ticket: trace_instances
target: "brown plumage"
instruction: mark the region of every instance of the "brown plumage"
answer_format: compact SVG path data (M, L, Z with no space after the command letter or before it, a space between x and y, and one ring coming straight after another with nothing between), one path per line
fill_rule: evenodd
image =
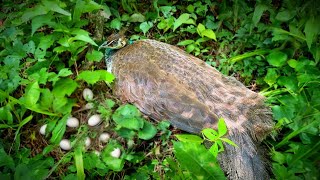
M234 78L225 76L199 59L186 53L178 48L164 43L153 40L140 40L117 51L114 55L110 57L112 61L112 71L116 77L114 89L115 95L119 97L122 101L133 103L139 108L141 112L155 120L160 121L166 119L170 121L172 125L187 132L198 133L204 128L216 128L218 119L223 116L228 127L228 138L235 142L239 147L234 147L226 145L225 151L219 155L219 160L222 167L228 175L229 179L268 179L269 177L264 162L261 158L257 149L257 146L264 138L272 128L272 120L270 110L264 104L262 96L248 89L242 84Z

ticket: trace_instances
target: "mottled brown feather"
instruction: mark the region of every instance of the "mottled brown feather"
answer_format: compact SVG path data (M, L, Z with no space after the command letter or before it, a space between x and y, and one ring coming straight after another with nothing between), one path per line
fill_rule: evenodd
M199 59L186 53L178 48L170 45L153 40L140 40L119 50L111 57L113 62L113 72L116 77L114 92L121 100L135 104L143 113L154 119L159 121L165 119L169 120L173 126L192 133L199 133L204 127L216 128L218 119L222 116L225 120L229 130L228 137L239 145L239 149L226 144L226 151L219 156L222 167L228 174L230 179L267 179L268 175L264 163L256 150L256 146L268 133L272 127L272 121L270 109L265 106L263 101L264 97L248 89L238 81L233 78L225 76Z

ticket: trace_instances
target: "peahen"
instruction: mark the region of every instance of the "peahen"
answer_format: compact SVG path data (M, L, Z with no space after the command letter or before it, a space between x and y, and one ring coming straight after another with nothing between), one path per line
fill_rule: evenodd
M126 46L126 39L121 35L117 34L110 37L99 48L118 49L113 55L108 57L107 62L108 71L112 72L116 77L114 88L114 94L124 102L130 102L137 106L142 113L155 120L160 121L165 119L170 121L173 126L182 130L192 133L199 133L204 127L216 128L219 117L224 118L228 128L228 137L239 146L237 148L226 144L225 151L218 157L222 168L227 174L229 179L242 179L246 180L261 179L270 179L265 162L260 154L259 147L260 143L272 129L272 119L270 109L264 105L264 97L248 89L241 83L232 77L225 76L201 60L193 56L174 46L153 40L140 40Z

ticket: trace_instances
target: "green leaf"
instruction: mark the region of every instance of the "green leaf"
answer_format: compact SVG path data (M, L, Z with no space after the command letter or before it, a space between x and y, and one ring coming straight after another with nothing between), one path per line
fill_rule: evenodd
M41 92L38 82L34 82L30 84L26 87L25 96L24 95L25 100L25 104L29 106L35 106L40 97L40 90Z
M254 13L252 17L252 19L254 26L258 26L257 25L260 20L262 15L263 15L264 11L268 10L268 6L267 6L263 4L257 4L255 8Z
M55 84L53 88L52 93L57 97L64 97L66 95L70 96L75 90L78 86L77 82L69 78L64 78L59 80L58 80Z
M112 20L110 24L110 27L114 29L120 30L120 29L122 25L121 21L119 20L121 19L116 18Z
M83 80L90 84L94 84L99 81L104 81L108 83L111 83L114 79L115 77L110 73L104 70L97 70L95 71L83 71L78 75L77 80Z
M205 137L212 141L216 141L219 137L219 133L213 129L209 128L206 128L201 131Z
M52 26L56 26L56 23L53 21L52 20L54 16L51 14L44 14L46 15L41 15L33 18L31 23L32 29L31 36L33 36L36 31L41 27L45 25L48 25L52 27Z
M74 9L73 17L73 21L76 22L80 21L80 18L83 13L86 13L91 12L95 10L102 9L105 7L108 7L106 6L107 5L103 6L93 1L85 1L77 0ZM106 8L104 9L109 9L107 8Z
M280 67L286 64L287 58L287 54L284 53L280 51L273 51L266 57L269 64L274 66L276 67Z
M287 60L289 61L287 62L289 66L295 69L297 67L298 63L298 61L294 59L289 59L291 60Z
M150 122L144 121L144 125L142 129L138 131L138 136L140 139L147 140L151 139L156 135L157 131L157 130Z
M176 45L185 46L191 44L195 42L194 40L185 40L180 42Z
M213 40L217 41L215 33L214 34L213 30L209 29L207 29L203 31L202 34L202 35L207 37L211 39L215 39Z
M46 51L48 48L52 46L55 40L53 35L47 35L45 36L41 36L39 45L38 46L36 50L35 51L35 59L40 60L42 60L46 55Z
M270 86L272 86L276 81L279 76L277 73L276 69L274 68L269 68L267 72L267 74L264 79L265 82Z
M287 163L286 162L286 156L279 152L275 151L273 151L272 154L272 160L277 162L281 164Z
M85 179L84 168L83 158L82 153L82 149L81 147L77 147L75 150L74 154L74 158L77 171L77 179L79 180L83 180Z
M204 140L200 137L196 135L186 134L177 134L175 135L178 140L182 142L189 142L196 143L200 144L203 143Z
M87 31L80 29L76 29L72 31L71 34L77 35L74 37L70 38L70 41L76 40L80 40L81 41L86 42L95 46L99 46L91 39L93 38L90 38L89 33Z
M110 142L109 142L105 149L102 151L101 156L103 161L108 167L109 168L114 171L121 171L123 169L124 165L124 159L120 157L121 158L116 158L111 156L110 153L116 148L120 148L122 150L121 146L118 144L112 141Z
M71 13L61 8L57 2L55 1L42 0L42 3L45 7L47 9L51 10L51 11L59 13L66 16L71 16Z
M15 164L12 157L8 155L7 154L3 148L1 146L0 149L0 167L4 167L9 168L12 170L16 169L15 168Z
M218 129L219 137L220 137L224 136L227 132L227 127L225 122L223 118L220 118L218 122Z
M25 12L23 14L21 18L23 22L29 21L31 19L36 16L43 15L47 14L48 13L48 9L43 6L44 5L39 4L37 5L32 8L27 8Z
M239 146L232 141L226 138L219 138L223 141L224 141L233 146L237 147Z
M184 142L186 143L180 142L174 142L174 153L177 159L181 166L181 168L189 171L195 179L220 179L218 180L226 179L224 175L224 173L221 169L216 159L203 145L199 145L198 143Z
M67 68L64 68L60 70L58 74L59 77L66 77L73 74L72 71Z
M174 31L183 24L187 23L190 17L190 14L186 13L182 13L184 14L181 14L177 20L175 20L173 30Z
M66 130L66 126L67 120L70 115L71 114L66 114L62 119L58 121L57 125L55 127L52 132L52 136L50 140L51 143L55 144L59 144L62 139L63 136Z
M313 42L314 41L316 36L319 32L320 31L319 24L320 22L318 17L317 19L314 17L312 17L308 19L305 25L304 31L306 36L307 46L308 44L309 49L311 49L311 46Z
M112 117L115 122L122 127L130 129L139 130L144 126L144 121L141 117L141 113L140 112L135 106L128 104L119 107L114 113Z
M203 24L199 23L197 27L197 32L201 37L205 36L201 33L204 32L206 30L205 26Z
M102 52L94 50L92 52L88 52L86 55L86 57L89 61L100 62L103 57L104 56Z
M293 18L295 16L295 12L294 11L286 10L282 10L284 11L280 11L276 16L276 19L283 22L286 22Z
M129 19L129 22L144 22L146 20L145 16L140 13L135 13L131 15Z
M54 98L53 94L51 93L49 89L45 88L47 89L41 89L41 95L40 102L41 108L48 110L52 108L52 105Z
M147 31L148 33L149 29L151 29L153 27L153 23L149 21L148 22L144 22L140 24L139 28L141 29L144 34L146 34Z
M298 90L298 81L296 77L297 76L282 76L278 78L278 84L284 86L289 90L295 92L299 91Z

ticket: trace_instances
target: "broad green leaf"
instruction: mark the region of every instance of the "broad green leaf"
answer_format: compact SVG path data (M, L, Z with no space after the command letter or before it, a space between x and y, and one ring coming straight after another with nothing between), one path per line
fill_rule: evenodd
M110 153L116 148L120 148L121 152L122 151L122 147L118 144L112 141L110 142L109 142L105 149L102 151L101 156L103 161L107 166L110 169L114 171L121 171L123 169L124 165L124 159L120 157L121 158L116 158L111 156Z
M83 156L82 151L82 147L77 147L75 150L74 154L74 158L77 171L77 179L80 180L84 180L85 178L84 169Z
M214 34L213 30L209 29L207 29L203 31L202 34L202 35L214 40L217 41L215 33Z
M2 147L0 147L0 167L6 167L12 169L10 170L14 170L15 168L15 164L12 157L8 155Z
M44 14L46 15L41 15L34 18L33 18L31 23L32 29L31 36L33 36L36 31L41 27L45 25L54 26L55 26L56 23L53 21L51 20L55 17L51 14Z
M188 5L186 9L187 9L189 13L193 13L195 8L193 5Z
M194 40L185 40L180 42L176 45L184 46L194 43Z
M90 84L94 84L99 81L104 81L110 83L114 80L115 77L110 73L104 70L98 70L94 71L83 71L78 75L77 80L83 80Z
M149 21L148 22L144 22L140 24L139 28L141 29L144 34L146 34L147 31L148 33L149 29L151 29L153 27L153 23Z
M272 154L272 160L278 162L280 164L284 164L286 161L286 156L279 152L275 151L273 151Z
M66 114L63 118L59 120L56 126L52 132L52 136L50 140L51 143L55 144L59 144L62 139L62 138L64 134L65 133L67 120L70 115L68 114Z
M103 9L103 7L107 7L106 5L104 6L103 6L99 4L94 1L87 1L77 0L74 8L73 17L73 21L75 22L80 21L80 18L83 13L86 13L94 11L94 10ZM108 8L104 8L106 9Z
M184 13L185 14L181 14L177 20L175 20L173 30L174 31L183 24L187 22L189 20L190 16L190 14Z
M59 77L66 77L73 74L72 71L67 68L64 68L60 70L58 74Z
M66 16L71 16L71 13L61 8L57 2L56 1L42 0L42 3L45 7L47 9L51 10L51 11L59 13Z
M120 30L120 29L122 25L121 21L119 20L121 19L116 18L112 20L110 24L110 27L114 29Z
M88 52L86 55L86 57L89 61L100 62L103 57L104 56L102 52L94 50L92 52Z
M197 33L202 37L205 35L201 34L206 30L205 26L203 24L199 23L197 27Z
M86 42L95 46L99 46L91 39L93 38L90 38L89 33L87 31L80 29L75 29L75 31L74 29L71 33L77 36L70 38L71 41L76 40L78 40Z
M298 81L296 77L297 76L282 76L278 78L278 84L284 86L289 90L295 92L299 91L298 90Z
M218 122L218 129L219 137L220 137L224 136L227 132L227 127L225 122L223 118L220 118Z
M40 38L40 42L36 50L35 51L35 59L40 60L41 60L46 56L46 52L48 48L52 46L55 40L55 37L52 35L45 35Z
M280 67L286 64L287 58L287 54L284 53L280 51L273 51L266 57L269 64L276 67Z
M269 7L264 4L257 4L255 8L254 13L252 17L252 19L254 26L258 26L257 25L260 20L262 15L263 15L264 11L268 10Z
M283 22L289 21L291 19L295 16L295 12L294 11L286 10L282 10L284 11L280 11L276 16L276 19Z
M142 129L138 131L138 136L140 139L147 140L151 139L156 135L157 131L157 130L150 122L144 121L144 125Z
M129 22L144 22L146 20L145 16L140 13L135 13L131 15L129 19Z
M25 104L29 106L35 106L40 97L40 92L41 90L39 86L38 82L34 82L30 84L26 87L25 96L24 95L25 100Z
M317 19L314 17L312 17L308 19L305 25L304 32L305 32L307 44L310 50L312 44L315 39L316 35L319 34L320 29L319 26L320 21L318 17Z
M136 130L140 130L144 125L144 121L141 117L141 113L140 112L135 106L128 104L119 107L114 113L112 117L115 122L120 126L126 128Z
M270 86L272 86L276 81L279 76L275 68L269 68L267 72L267 74L264 79L265 82Z
M232 141L226 138L220 138L221 140L233 146L237 147L239 146ZM221 146L223 146L222 144Z
M11 109L8 103L6 106L0 107L0 118L2 122L8 124L8 125L12 125L13 123L13 118L12 114L10 110Z
M287 60L289 61L287 62L289 66L295 69L297 67L298 63L298 61L294 59L289 59L291 60Z
M31 19L36 16L43 15L47 14L48 13L48 9L43 6L44 5L39 4L34 7L32 8L27 8L25 12L23 14L21 18L23 22L29 21Z
M186 47L186 51L189 53L193 51L196 47L195 44L190 44Z
M215 130L210 128L206 128L201 131L205 137L212 141L216 141L219 137L219 133Z
M188 170L192 175L194 178L199 179L220 179L218 180L226 179L224 175L224 173L221 169L216 159L203 145L199 145L198 143L184 142L186 143L180 142L174 142L174 152L175 156L180 164L182 169Z
M48 110L52 108L52 104L54 99L53 95L50 91L50 90L46 88L47 89L41 89L41 95L40 102L41 108Z
M178 140L182 142L191 142L201 144L204 140L200 137L196 135L186 134L177 134L175 135Z
M78 86L77 82L69 78L64 78L59 80L58 80L55 84L53 88L52 93L57 97L64 97L66 95L70 96L75 90Z

